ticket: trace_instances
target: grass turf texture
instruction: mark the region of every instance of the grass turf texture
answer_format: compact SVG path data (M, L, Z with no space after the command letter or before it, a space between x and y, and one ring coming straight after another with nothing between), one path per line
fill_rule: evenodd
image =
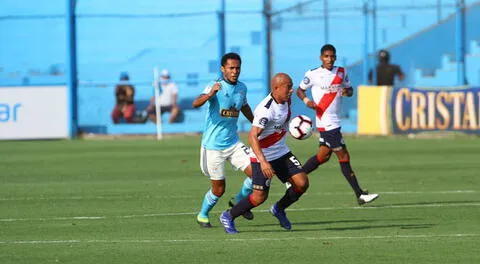
M0 263L301 263L480 263L480 256L477 252L480 245L480 180L479 143L477 138L421 139L393 138L346 138L352 158L352 165L359 179L361 186L381 195L378 200L364 207L358 207L352 191L341 173L336 156L310 175L310 190L286 212L293 224L293 231L284 231L266 210L284 194L284 185L274 179L269 200L254 210L255 220L249 222L239 217L236 222L239 235L226 235L218 221L219 213L227 207L228 199L238 191L244 178L242 174L227 167L227 190L211 214L212 229L202 229L195 223L196 213L209 186L209 180L201 174L199 166L200 138L196 136L170 138L161 142L150 140L58 141L0 142ZM301 162L305 162L317 149L317 139L313 137L304 141L288 139L291 148Z

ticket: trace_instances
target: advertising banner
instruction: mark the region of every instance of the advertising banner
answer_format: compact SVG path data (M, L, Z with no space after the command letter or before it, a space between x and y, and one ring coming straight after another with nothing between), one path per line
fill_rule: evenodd
M395 89L385 86L359 86L358 103L358 134L382 135L393 134L406 134L424 132L449 131L456 131L468 133L480 133L480 87L462 88L403 88Z
M43 139L68 138L67 90L66 86L55 86L37 87L29 86L27 87L0 87L0 140L33 139Z

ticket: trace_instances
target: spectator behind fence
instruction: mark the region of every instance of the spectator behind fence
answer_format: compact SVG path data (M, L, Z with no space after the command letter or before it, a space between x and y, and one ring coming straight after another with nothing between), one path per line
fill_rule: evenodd
M115 124L119 123L122 116L126 121L128 123L135 123L135 116L136 108L134 102L134 98L135 90L134 86L129 83L129 76L127 72L122 72L120 76L120 82L116 85L115 92L116 100L116 104L111 114L112 119Z
M160 106L160 113L170 112L169 123L174 123L177 119L180 112L180 109L177 103L178 93L178 87L176 83L171 80L171 76L168 70L165 69L161 71L159 87L160 89L160 95L158 99ZM153 96L150 101L150 103L146 109L148 116L152 122L156 123L156 117L155 96Z
M384 50L380 50L377 57L378 59L378 63L376 69L376 81L377 82L373 83L373 74L371 69L368 75L368 80L369 84L381 85L392 86L394 85L395 76L397 76L401 82L405 79L405 75L401 69L399 65L389 63L390 55L388 51Z

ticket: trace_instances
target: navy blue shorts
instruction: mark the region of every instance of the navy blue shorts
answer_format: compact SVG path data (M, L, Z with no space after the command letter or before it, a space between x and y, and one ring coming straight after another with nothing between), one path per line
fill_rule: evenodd
M334 151L338 151L346 148L346 145L341 133L341 129L340 127L335 129L327 131L320 132L319 143L321 145L327 146L328 147Z
M301 164L294 155L290 151L280 158L270 161L270 163L277 176L280 180L283 183L287 182L289 178L296 174L300 173L304 171ZM252 188L259 190L264 190L268 191L270 184L270 179L265 178L261 170L260 163L253 162L251 163L252 169Z

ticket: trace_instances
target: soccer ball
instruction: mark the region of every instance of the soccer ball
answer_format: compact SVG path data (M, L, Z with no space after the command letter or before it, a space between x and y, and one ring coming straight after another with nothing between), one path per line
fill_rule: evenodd
M309 138L312 134L312 120L308 117L304 115L300 115L295 117L290 121L289 126L289 133L296 139L303 140Z

